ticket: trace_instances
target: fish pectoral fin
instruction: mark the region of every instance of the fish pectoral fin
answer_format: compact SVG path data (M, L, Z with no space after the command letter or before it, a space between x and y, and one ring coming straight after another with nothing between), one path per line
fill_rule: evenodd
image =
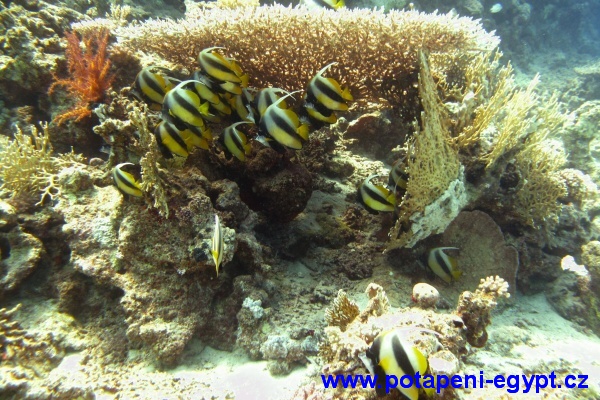
M463 274L463 272L462 271L454 270L453 272L452 270L452 275L455 280L458 280Z
M348 101L352 101L354 100L353 97L348 88L345 88L342 93L342 97L346 100ZM343 0L340 0L340 3L341 1L343 6Z
M309 133L309 127L307 124L303 124L298 127L297 132L300 137L306 141L307 139L308 141Z

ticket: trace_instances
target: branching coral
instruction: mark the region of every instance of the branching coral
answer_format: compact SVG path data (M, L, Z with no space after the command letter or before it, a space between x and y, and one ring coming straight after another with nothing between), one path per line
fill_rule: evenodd
M143 103L138 107L134 102L129 106L128 115L132 125L137 128L139 136L139 147L145 152L140 161L142 177L141 188L143 192L149 193L154 200L153 206L159 210L160 214L167 218L169 215L165 185L160 175L159 160L162 158L158 149L155 138L148 126L147 112L147 108Z
M561 206L557 200L567 194L567 188L559 170L566 163L566 157L562 149L552 148L548 142L538 141L528 145L515 156L515 163L520 172L523 179L523 184L516 194L514 208L523 221L532 226L538 226L545 225L557 219L560 212Z
M403 230L406 226L410 226L414 220L415 214L424 212L426 207L430 205L447 191L453 181L458 180L460 167L457 150L451 146L449 133L445 123L447 118L437 96L437 89L432 76L426 56L423 52L419 52L419 93L424 111L422 115L422 129L414 135L414 138L408 149L407 162L407 171L409 178L404 198L399 207L400 218L390 233L392 240L387 249L408 245L411 246L415 244L414 235L420 239L427 236L433 231L441 232L451 220L438 219L440 226L428 226L428 232L417 232L413 229ZM460 209L456 209L453 216L457 215Z
M70 153L53 156L48 133L48 126L44 124L42 132L37 132L33 129L33 135L29 136L22 133L20 129L16 132L12 141L7 140L0 148L0 158L2 162L0 166L0 176L3 182L0 188L9 193L14 201L18 202L23 201L27 203L34 199L39 199L36 205L40 204L49 197L53 199L60 191L55 180L59 171L63 168L83 162L83 157L74 153Z
M356 318L359 314L359 309L355 302L349 299L344 291L340 289L337 296L334 301L332 307L325 310L325 316L328 326L338 326L343 331L345 330L346 326Z
M120 40L119 45L127 49L152 54L192 71L197 68L196 60L200 49L215 46L224 46L228 55L238 60L251 79L250 85L257 87L280 87L290 91L304 88L309 79L323 66L333 61L339 63L331 70L332 76L339 76L344 84L349 85L355 98L365 100L386 101L393 105L415 108L416 104L406 93L414 93L415 73L417 69L417 50L422 47L449 61L439 65L452 65L452 59L464 66L480 51L494 49L498 44L498 37L484 31L479 23L469 18L450 15L428 14L411 11L384 11L343 9L338 11L326 10L316 11L303 8L287 8L280 5L230 10L217 8L190 7L185 19L176 21L155 20L118 29L116 33Z
M57 116L54 121L59 125L70 119L81 120L91 115L90 104L103 101L106 93L115 77L109 74L111 64L107 52L109 32L106 28L98 30L90 31L84 35L82 40L86 50L82 50L78 36L74 33L66 32L67 48L65 53L70 77L65 79L60 79L55 76L56 81L50 86L49 93L52 94L58 86L64 86L71 97L76 101L73 108Z

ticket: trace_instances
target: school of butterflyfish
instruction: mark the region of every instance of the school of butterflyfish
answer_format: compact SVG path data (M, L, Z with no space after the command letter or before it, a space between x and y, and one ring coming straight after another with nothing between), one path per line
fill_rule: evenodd
M302 110L296 111L289 106L289 99L301 91L289 93L282 89L272 87L259 89L249 87L249 77L243 71L238 61L221 55L222 47L212 47L200 51L198 58L199 69L193 72L190 78L183 80L174 77L172 72L164 68L150 66L143 69L137 75L131 91L132 95L145 102L150 109L160 113L160 121L153 131L160 151L165 158L187 157L194 148L208 150L217 136L221 147L229 156L245 163L251 154L251 142L256 142L282 152L286 149L300 150L308 140L310 130L338 121L337 112L348 110L348 103L354 99L347 87L343 89L337 80L323 76L334 63L324 66L306 85ZM119 164L113 173L115 184L125 194L139 197L143 195L133 175L122 170L123 164ZM226 127L216 136L212 130L210 124L222 124ZM249 130L258 134L249 135Z
M148 105L149 110L159 113L160 121L153 130L160 151L165 158L186 157L196 148L210 150L216 140L226 154L242 162L247 162L251 154L253 141L278 151L301 150L309 138L310 131L337 122L337 112L348 110L348 103L354 99L347 87L343 89L337 80L323 76L335 62L324 66L307 84L301 109L295 111L289 106L290 101L299 91L289 93L283 89L270 87L259 89L249 87L249 77L243 71L238 61L224 56L221 47L210 47L199 52L198 61L199 68L186 79L181 79L168 69L152 66L144 68L138 73L132 86L131 94ZM112 174L115 185L126 196L143 197L140 181L130 172L124 169L132 169L132 163L120 163L113 168ZM218 274L223 255L223 235L219 219L215 215L215 226L211 251ZM217 124L224 127L219 135L215 135L212 128Z

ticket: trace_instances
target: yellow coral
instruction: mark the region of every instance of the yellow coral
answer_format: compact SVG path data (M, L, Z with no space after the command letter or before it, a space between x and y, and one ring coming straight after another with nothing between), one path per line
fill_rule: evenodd
M39 199L36 205L42 204L47 197L54 199L60 192L55 180L59 171L63 168L83 162L83 157L73 152L54 156L48 133L48 125L44 123L42 131L32 129L33 133L31 136L24 134L18 127L13 140L4 139L4 143L0 143L0 176L3 182L0 189L9 193L14 201L27 203L32 200Z
M359 314L359 309L356 303L348 298L346 293L340 289L333 303L332 308L327 308L325 311L325 316L328 326L338 326L343 331L345 330L346 326L356 318Z
M410 218L416 213L424 211L426 206L431 204L447 190L451 183L458 178L460 165L457 150L450 145L450 137L446 124L447 118L438 98L436 85L433 80L425 54L420 51L419 93L424 111L422 115L422 129L414 135L414 138L408 149L407 162L407 170L409 178L404 198L399 207L399 218L390 234L392 239L387 249L406 245L414 235L413 231L404 229L411 223Z

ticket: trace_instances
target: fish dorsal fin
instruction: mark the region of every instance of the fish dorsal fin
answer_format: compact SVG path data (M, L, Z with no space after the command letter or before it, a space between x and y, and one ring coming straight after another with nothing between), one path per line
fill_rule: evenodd
M230 128L235 129L238 125L245 124L252 124L252 122L246 121L240 121L235 123L231 125L230 124Z
M274 102L274 103L270 105L267 109L273 106L278 106L282 101L288 97L292 97L293 99L292 95L298 93L302 91L300 90L296 90L298 91L289 92L285 92L287 93L286 95L281 97Z
M315 76L322 76L323 73L332 66L338 64L336 61L334 61L324 67L320 70L319 70Z

